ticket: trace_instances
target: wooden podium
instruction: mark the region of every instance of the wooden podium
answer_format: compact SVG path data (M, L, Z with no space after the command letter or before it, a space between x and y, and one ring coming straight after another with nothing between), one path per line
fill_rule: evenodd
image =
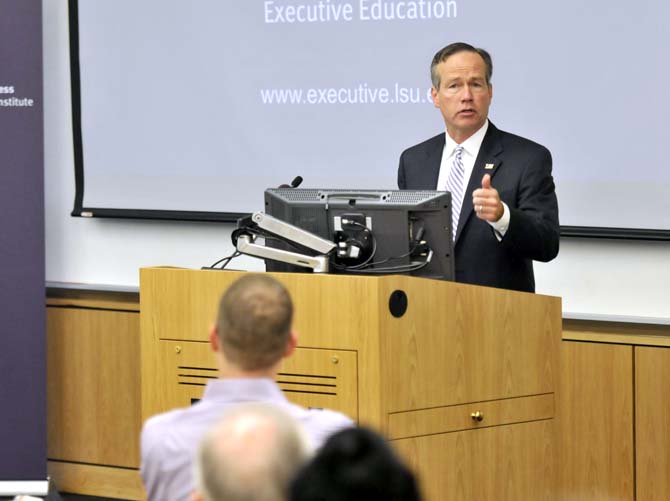
M382 432L419 475L426 500L552 500L556 498L555 395L558 377L558 353L561 336L561 298L401 276L376 277L277 273L272 275L285 284L295 301L295 326L300 340L295 355L284 362L277 381L289 398L300 405L336 409ZM217 376L215 362L207 341L209 327L215 319L219 295L244 272L146 268L140 274L142 420L175 407L187 406L200 397L207 381ZM407 310L399 317L391 314L391 303L401 311L404 298Z

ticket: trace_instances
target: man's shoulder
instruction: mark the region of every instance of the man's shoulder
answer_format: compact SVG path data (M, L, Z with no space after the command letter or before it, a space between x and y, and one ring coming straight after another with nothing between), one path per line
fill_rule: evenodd
M343 424L345 425L353 423L352 419L340 412L324 408L307 408L289 401L285 401L282 406L293 417L304 425L317 427L322 426L328 426L332 424Z
M346 415L339 412L327 409L321 409L312 408L308 409L303 409L298 418L312 442L315 448L320 448L329 436L343 429L355 426L355 422Z
M192 456L199 442L200 435L204 431L204 427L193 426L192 407L173 410L153 416L144 423L141 435L141 473L144 484L150 499L187 499L191 487L190 466Z
M546 153L549 153L548 148L537 142L528 138L512 133L498 129L493 126L493 130L499 139L505 149L525 151L534 151Z
M443 132L432 137L412 146L411 146L403 151L402 155L408 155L425 154L425 152L430 151L437 147L444 145L445 139L445 133Z
M346 426L350 426L353 424L353 420L344 414L339 412L327 409L319 409L311 408L306 410L309 419L317 423L330 424Z
M204 406L202 401L189 407L176 409L152 416L144 423L141 434L141 443L143 454L157 451L177 453L183 450L190 450L192 446L191 441L198 438L212 421L215 415L211 406Z
M155 415L150 418L144 423L141 433L141 447L143 455L154 454L160 450L162 455L165 449L175 448L175 441L172 437L179 437L182 432L181 430L188 416L187 409L176 409L161 414Z
M155 415L146 420L142 429L142 435L156 433L162 433L165 431L173 430L175 425L181 422L188 414L188 408L179 408Z

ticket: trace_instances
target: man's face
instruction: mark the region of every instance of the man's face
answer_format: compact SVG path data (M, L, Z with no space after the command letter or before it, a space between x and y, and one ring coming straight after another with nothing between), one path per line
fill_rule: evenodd
M440 76L440 89L432 88L432 96L435 107L439 108L443 116L449 135L459 144L465 140L482 127L487 118L492 96L492 86L486 83L486 65L480 55L474 52L463 51L452 55L437 65L437 70Z

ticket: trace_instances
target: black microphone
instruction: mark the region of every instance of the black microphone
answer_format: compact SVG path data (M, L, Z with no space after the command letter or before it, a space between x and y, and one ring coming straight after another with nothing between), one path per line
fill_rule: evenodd
M295 179L291 182L291 186L292 188L296 188L303 182L303 178L299 175L294 178Z
M288 184L282 184L277 188L296 188L302 183L303 179L301 176L296 176L293 180L290 185Z

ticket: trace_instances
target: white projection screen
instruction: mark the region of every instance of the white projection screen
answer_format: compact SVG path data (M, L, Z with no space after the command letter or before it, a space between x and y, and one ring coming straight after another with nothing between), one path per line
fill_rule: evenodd
M177 218L210 214L231 222L240 214L262 209L264 189L289 182L299 174L305 179L301 187L394 189L400 152L406 148L444 130L443 120L429 98L429 66L434 52L449 43L462 40L488 50L493 55L493 101L489 118L498 127L542 143L552 151L562 227L593 231L610 228L667 238L670 233L670 167L665 161L670 129L666 123L670 110L668 67L670 2L659 0L633 3L620 0L541 2L534 0L193 0L70 0L78 194L73 215L170 215Z

